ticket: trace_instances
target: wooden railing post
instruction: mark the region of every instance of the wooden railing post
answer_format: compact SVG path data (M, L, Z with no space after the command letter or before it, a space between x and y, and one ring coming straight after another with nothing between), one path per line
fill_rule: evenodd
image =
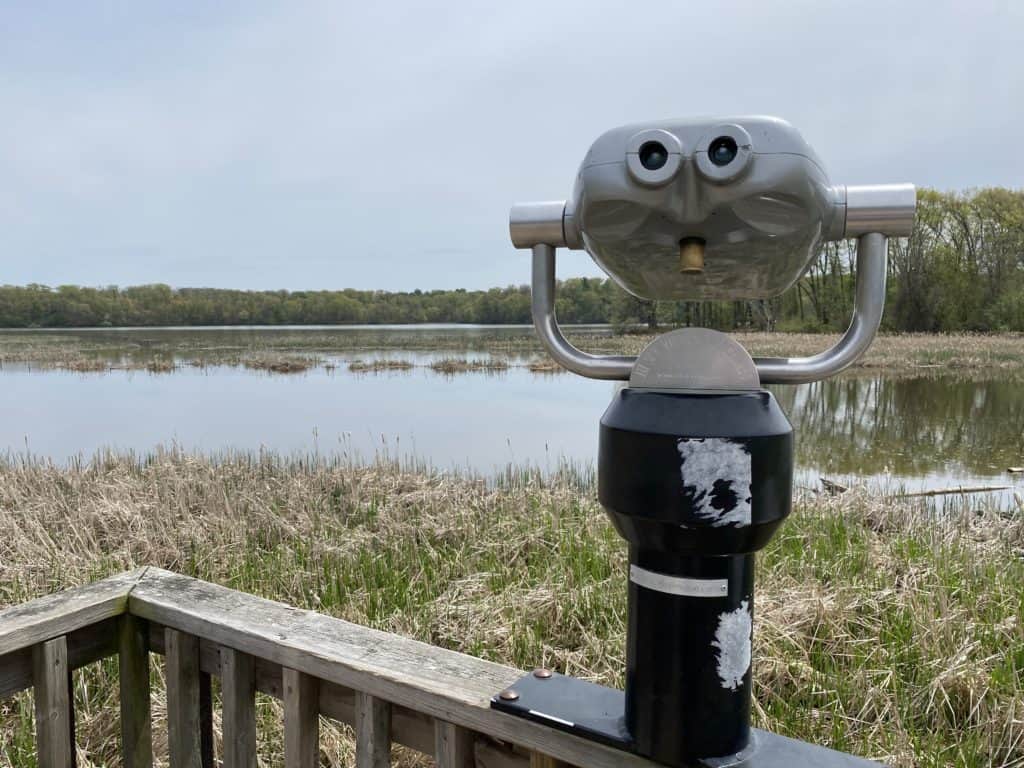
M390 768L391 745L390 735L391 725L391 708L390 704L363 692L356 691L355 700L356 768Z
M223 646L220 650L223 715L223 747L225 768L256 768L255 668L254 659L251 655Z
M211 728L211 723L202 716L202 694L198 638L172 629L165 629L165 648L167 688L167 711L169 754L171 768L209 768L212 763L212 754L208 763L204 754L204 732Z
M282 670L282 691L284 710L285 768L317 768L319 760L319 714L318 709L319 683L315 678L284 666Z
M438 768L474 768L475 764L474 747L474 735L471 731L439 719L435 721L435 762Z
M75 763L71 690L71 672L68 661L67 637L61 636L33 646L33 678L37 740L37 760L39 768L72 768Z
M147 623L126 613L119 621L119 676L122 744L122 763L125 768L151 768L153 763L151 724L149 653Z

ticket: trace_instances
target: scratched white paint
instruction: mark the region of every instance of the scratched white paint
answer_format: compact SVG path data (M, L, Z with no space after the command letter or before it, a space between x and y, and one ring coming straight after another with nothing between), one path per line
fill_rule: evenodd
M698 516L711 522L713 528L727 525L748 526L751 522L751 455L741 443L722 438L684 439L677 441L677 448L682 459L681 474L684 487L695 487L696 506L695 511ZM730 509L718 509L711 505L712 493L716 481L727 482L737 499L736 505Z
M735 691L742 685L743 679L750 667L751 660L752 617L747 600L743 600L735 611L722 613L719 617L718 625L712 646L718 649L717 671L723 688Z

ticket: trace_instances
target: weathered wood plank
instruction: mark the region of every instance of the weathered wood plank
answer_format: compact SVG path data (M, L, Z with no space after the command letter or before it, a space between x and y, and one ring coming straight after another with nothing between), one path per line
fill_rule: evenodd
M327 681L460 726L587 768L651 768L651 761L489 708L490 696L517 681L524 673L515 669L238 592L157 569L151 568L129 596L129 611L151 621L178 628Z
M67 635L69 665L72 670L117 653L117 623L120 618L112 618L90 626L84 627ZM33 686L32 648L24 648L0 657L0 700Z
M151 768L153 763L151 719L149 651L146 622L130 615L122 615L119 620L119 678L121 721L122 757L124 768Z
M426 754L432 754L434 747L434 719L429 715L406 708L392 705L392 741L396 742ZM354 704L355 694L350 688L320 679L318 687L319 712L325 717L355 726ZM282 700L282 666L273 662L256 658L256 683L258 691ZM202 672L216 676L220 676L219 646L210 640L200 639L200 661ZM164 627L150 621L150 634L151 652L164 653Z
M39 644L33 650L33 678L35 706L37 748L37 761L39 768L71 768L74 764L74 751L70 675L66 637L58 637Z
M225 768L256 768L255 663L251 655L233 648L221 647L220 652L224 764Z
M363 692L356 691L355 702L356 768L389 768L391 761L391 708L389 704Z
M435 746L434 755L437 768L475 768L474 743L474 734L470 731L448 722L437 719L435 723Z
M168 746L171 768L203 768L200 705L199 641L197 637L168 628L165 632Z
M427 714L391 704L391 740L426 754L432 754L435 746L434 727L434 718ZM355 726L355 692L348 688L329 682L321 681L319 698L321 715Z
M23 648L0 657L0 702L18 692L32 687L33 676L32 671L32 664L33 652L31 648Z
M201 763L204 768L214 768L213 706L212 689L212 683L211 676L203 671L199 673L199 714Z
M571 768L569 764L544 754L537 752L530 753L530 768Z
M78 629L121 614L125 611L129 592L146 570L138 569L87 585L46 596L0 611L0 656L25 648L56 637L66 635Z
M316 768L319 760L319 696L317 680L303 673L285 667L282 672L284 715L285 768Z
M484 739L477 739L474 750L475 754L476 768L528 768L530 761L530 756L515 752L510 746L494 744Z

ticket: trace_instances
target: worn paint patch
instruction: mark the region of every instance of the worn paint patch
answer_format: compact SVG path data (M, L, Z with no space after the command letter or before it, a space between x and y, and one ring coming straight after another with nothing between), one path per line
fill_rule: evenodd
M717 671L722 687L734 691L740 688L744 677L750 668L751 660L752 618L748 601L744 600L737 609L720 615L712 646L718 649Z
M751 524L751 455L742 443L723 438L681 438L676 445L682 460L681 473L684 488L693 488L695 513L715 527L728 525L747 526Z

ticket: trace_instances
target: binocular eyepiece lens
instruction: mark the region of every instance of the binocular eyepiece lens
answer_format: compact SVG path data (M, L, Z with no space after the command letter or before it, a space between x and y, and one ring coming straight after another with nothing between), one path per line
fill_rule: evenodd
M643 144L639 149L639 159L642 166L646 169L652 171L658 170L664 166L668 159L668 152L664 145L656 141L650 141Z
M722 136L713 140L708 149L708 155L711 162L716 166L722 167L727 165L735 159L738 153L738 146L735 140L728 136Z

